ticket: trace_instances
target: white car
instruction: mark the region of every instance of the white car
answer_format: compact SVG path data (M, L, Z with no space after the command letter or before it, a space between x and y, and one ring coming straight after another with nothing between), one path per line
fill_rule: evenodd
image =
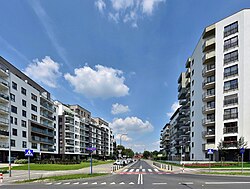
M117 160L112 164L117 165L122 165L122 161L121 160Z

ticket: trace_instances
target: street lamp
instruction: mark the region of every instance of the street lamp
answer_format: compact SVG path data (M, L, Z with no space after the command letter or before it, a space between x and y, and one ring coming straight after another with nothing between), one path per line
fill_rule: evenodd
M128 134L126 133L122 133L124 134L120 134L120 145L121 147L121 143L122 139L121 141L122 136L124 136Z
M182 161L182 152L183 146L181 146L181 153L180 164Z

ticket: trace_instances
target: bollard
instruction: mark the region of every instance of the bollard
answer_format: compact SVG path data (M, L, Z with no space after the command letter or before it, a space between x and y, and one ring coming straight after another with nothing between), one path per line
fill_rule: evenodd
M170 168L169 163L168 165L168 171Z
M173 171L173 166L171 164L171 171Z
M0 173L0 183L4 182L3 181L3 173Z
M182 172L184 173L184 164L183 162Z
M160 164L160 168L162 169L162 164Z

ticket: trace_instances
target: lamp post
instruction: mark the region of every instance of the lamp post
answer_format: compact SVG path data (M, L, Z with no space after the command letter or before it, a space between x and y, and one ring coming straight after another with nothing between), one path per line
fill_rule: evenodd
M122 136L124 136L128 134L126 133L122 133L124 134L120 134L120 145L121 147L121 143L122 139L121 141ZM121 149L119 152L119 156L121 159Z
M182 159L182 152L183 146L181 146L181 154L180 163L181 165Z

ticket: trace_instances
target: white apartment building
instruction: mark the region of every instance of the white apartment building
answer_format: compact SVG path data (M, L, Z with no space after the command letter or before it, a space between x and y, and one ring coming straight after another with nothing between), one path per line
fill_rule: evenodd
M8 157L9 143L11 146L11 157L16 158L20 158L24 157L24 152L26 148L33 149L36 154L35 157L41 156L40 158L46 157L58 153L57 142L57 134L55 131L57 130L56 113L56 108L53 104L53 102L50 97L50 93L44 89L8 62L1 57L0 58L0 134L0 161L4 162L8 161Z
M213 149L217 150L218 143L222 140L225 148L231 152L227 154L226 160L232 160L239 151L237 148L237 142L240 137L244 137L245 141L250 141L250 80L250 9L245 9L205 28L203 33L192 55L189 60L191 72L190 101L190 121L191 134L190 132L191 143L190 160L208 160L207 149ZM250 152L247 148L245 155L245 160L249 160ZM218 159L218 155L216 152L212 159Z

